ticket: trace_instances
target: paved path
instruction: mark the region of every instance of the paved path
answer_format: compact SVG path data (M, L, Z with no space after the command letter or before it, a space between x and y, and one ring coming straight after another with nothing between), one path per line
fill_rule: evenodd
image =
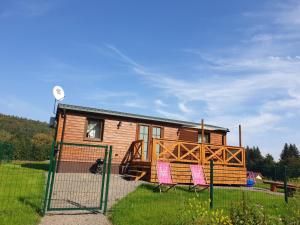
M73 174L65 173L56 174L56 176L53 191L53 196L52 207L72 207L80 205L87 207L96 207L100 201L101 175L72 173ZM106 216L100 213L94 213L83 211L59 211L55 212L47 213L45 217L42 218L40 225L110 225L110 223ZM136 189L136 187L142 182L128 181L124 180L118 175L111 174L110 185L108 200L108 209L117 201Z

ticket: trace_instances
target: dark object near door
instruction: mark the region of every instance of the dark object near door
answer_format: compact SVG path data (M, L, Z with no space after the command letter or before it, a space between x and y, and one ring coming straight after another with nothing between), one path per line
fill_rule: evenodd
M90 171L91 172L95 174L102 174L103 170L103 168L104 160L100 158L96 160L96 163L95 163L91 166Z

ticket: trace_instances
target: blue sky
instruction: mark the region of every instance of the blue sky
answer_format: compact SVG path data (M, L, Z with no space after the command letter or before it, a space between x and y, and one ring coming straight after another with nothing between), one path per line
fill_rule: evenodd
M243 127L244 145L259 145L264 153L271 152L277 159L285 141L300 144L300 1L292 1L185 1L63 1L31 0L7 1L0 2L0 65L1 87L0 112L44 121L48 121L53 107L52 86L57 85L63 86L66 93L65 103L95 107L200 122L202 117L208 123L230 128L229 143L233 145L237 144L237 127L240 122Z

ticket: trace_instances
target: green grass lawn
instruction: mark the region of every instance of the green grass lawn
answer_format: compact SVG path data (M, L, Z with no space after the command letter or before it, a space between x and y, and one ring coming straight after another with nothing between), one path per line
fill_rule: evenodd
M186 187L179 187L175 192L174 190L161 194L153 192L153 186L145 184L137 188L137 190L130 194L113 206L112 210L110 212L110 219L114 225L134 225L175 224L184 206L184 202L191 198L196 198L200 201L209 201L209 193L207 189L197 195L193 192L188 192ZM244 192L244 195L247 201L252 201L250 203L262 205L270 215L284 214L289 213L282 195L278 196L273 195L261 192L245 191L242 191L238 189L230 189L214 188L214 208L224 209L225 213L229 213L230 208L233 204L241 201Z
M11 164L0 164L0 225L34 225L38 224L42 207L45 182L45 175L48 163L44 162L15 162Z

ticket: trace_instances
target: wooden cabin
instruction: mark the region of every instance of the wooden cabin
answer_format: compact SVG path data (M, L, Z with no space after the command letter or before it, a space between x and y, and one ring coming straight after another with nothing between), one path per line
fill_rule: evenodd
M210 160L214 160L214 183L218 184L235 185L246 185L245 149L240 146L228 146L226 141L229 129L217 126L156 117L133 114L100 109L63 104L59 104L57 108L56 121L56 138L57 142L75 143L97 145L113 145L112 166L112 173L119 173L137 180L141 179L152 182L156 182L156 162L159 160L171 162L172 175L175 182L187 184L191 182L190 164L199 164L204 165L206 175L209 181L209 164ZM96 149L91 149L85 152L66 147L58 153L59 163L57 168L58 172L85 172L94 164L97 158L103 157L103 153Z

